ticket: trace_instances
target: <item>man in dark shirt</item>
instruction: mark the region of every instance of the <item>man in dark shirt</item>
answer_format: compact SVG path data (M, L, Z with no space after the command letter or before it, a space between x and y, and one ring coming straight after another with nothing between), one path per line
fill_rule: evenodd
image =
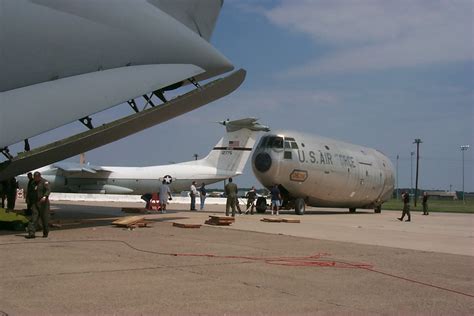
M281 196L280 191L278 187L278 184L275 184L273 188L271 190L271 214L274 215L274 211L275 211L277 216L279 215L279 208L281 205Z
M428 199L428 195L427 192L424 192L422 203L423 209L423 215L429 215L428 209L428 205L427 203Z

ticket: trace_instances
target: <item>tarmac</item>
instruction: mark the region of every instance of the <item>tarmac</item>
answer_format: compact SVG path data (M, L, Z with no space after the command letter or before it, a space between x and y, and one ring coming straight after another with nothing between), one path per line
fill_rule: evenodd
M282 211L279 217L299 219L301 223L270 223L259 221L268 214L236 216L235 223L229 227L204 225L199 228L190 229L173 227L172 222L202 224L211 214L225 215L223 205L208 205L204 211L190 212L186 204L170 204L166 214L145 214L152 227L130 229L111 226L114 219L128 215L121 212L121 207L140 207L138 203L108 202L53 202L55 214L51 221L61 227L52 229L48 238L24 239L25 233L0 231L0 268L3 273L0 283L0 315L59 315L70 314L113 315L188 314L218 315L244 315L389 314L474 315L474 216L469 214L430 213L429 217L414 213L411 222L398 222L401 212L384 211L380 214L360 211L354 214L338 209L309 208L304 216Z

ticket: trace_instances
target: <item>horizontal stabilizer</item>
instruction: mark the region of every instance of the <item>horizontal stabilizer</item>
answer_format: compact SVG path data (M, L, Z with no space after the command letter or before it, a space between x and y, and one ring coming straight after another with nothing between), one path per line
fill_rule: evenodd
M244 128L248 129L252 131L262 131L266 132L270 131L270 128L257 122L259 118L246 118L242 119L236 120L229 121L231 120L227 120L219 122L221 124L225 126L226 126L227 133L228 132L232 132L237 131Z
M79 154L112 142L168 120L193 110L229 94L239 87L244 80L246 75L246 70L240 69L223 78L215 80L205 85L198 89L195 89L162 105L154 107L87 131L30 151L22 153L10 160L0 164L0 181L17 175Z

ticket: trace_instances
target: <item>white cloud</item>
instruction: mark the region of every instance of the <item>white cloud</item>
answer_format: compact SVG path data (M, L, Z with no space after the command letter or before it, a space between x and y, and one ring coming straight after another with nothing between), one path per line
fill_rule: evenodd
M473 18L474 2L470 0L442 1L421 0L399 1L348 0L320 1L302 0L298 1L283 1L277 6L262 13L272 22L281 27L307 34L316 44L329 46L331 50L323 57L289 70L289 76L309 76L324 73L334 73L373 70L401 67L410 67L425 64L474 60L474 43Z

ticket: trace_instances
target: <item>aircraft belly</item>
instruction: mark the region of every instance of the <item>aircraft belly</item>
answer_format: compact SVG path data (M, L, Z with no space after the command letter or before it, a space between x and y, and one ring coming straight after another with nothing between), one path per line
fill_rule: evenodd
M116 105L149 92L203 72L205 70L193 65L145 65L143 66L131 66L86 74L43 83L0 93L0 147L7 146L22 140L74 121L78 119ZM22 128L18 128L18 122L22 122ZM57 91L55 94L50 91Z
M239 87L245 78L246 70L240 69L224 78L218 79L211 82L176 98L160 106L154 107L87 131L62 140L21 154L9 161L4 162L0 164L0 180L6 179L13 176L62 160L109 143L135 133L193 110L222 97L232 92ZM18 130L16 126L13 130Z
M127 65L164 64L194 64L210 72L206 77L209 78L233 69L231 63L209 43L187 27L158 8L145 1L126 0L116 1L112 5L106 0L58 1L54 0L16 1L0 0L2 7L0 18L7 28L0 28L0 47L9 47L3 53L0 63L2 71L0 75L0 91L5 91L52 80L56 78L63 78L101 70L107 70Z

